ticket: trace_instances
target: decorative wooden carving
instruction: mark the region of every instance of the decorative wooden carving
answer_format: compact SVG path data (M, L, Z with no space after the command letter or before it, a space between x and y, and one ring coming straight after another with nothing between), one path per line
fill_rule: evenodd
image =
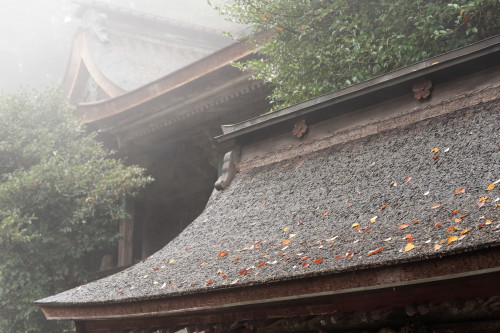
M305 119L303 119L296 122L292 131L292 133L295 137L300 138L307 132L307 125Z
M429 80L424 79L426 78L421 78L420 80L414 83L412 90L414 94L414 98L418 100L425 99L429 97L430 95L430 90L432 86L432 82Z
M236 173L236 166L238 151L231 151L225 154L222 169L222 174L216 182L214 187L220 191L228 187L234 177Z

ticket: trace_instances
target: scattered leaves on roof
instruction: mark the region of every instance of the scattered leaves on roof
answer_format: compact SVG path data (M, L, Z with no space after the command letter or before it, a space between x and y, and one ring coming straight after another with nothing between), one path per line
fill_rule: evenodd
M447 244L449 245L454 242L458 240L458 236L449 236L448 238L448 242Z
M404 251L407 252L412 250L415 246L414 247L413 243L408 243L406 246Z
M401 230L402 230L408 227L410 225L406 224L403 224L399 226L398 229Z
M227 255L227 252L221 251L220 251L218 255L218 257L222 258L223 257Z
M382 247L380 247L376 249L369 252L368 255L369 256L376 254L382 251Z
M322 258L318 258L314 260L313 263L314 264L318 264L322 262L323 262L324 259Z

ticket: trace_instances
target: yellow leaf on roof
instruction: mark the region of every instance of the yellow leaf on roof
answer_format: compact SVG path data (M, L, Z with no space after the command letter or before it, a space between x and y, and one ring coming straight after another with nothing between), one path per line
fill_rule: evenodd
M411 250L415 247L413 244L414 243L408 243L405 248L405 252L407 252Z
M449 236L448 239L448 245L449 245L454 242L458 240L458 236Z
M285 232L290 230L290 227L286 227L282 230L284 231L285 231Z

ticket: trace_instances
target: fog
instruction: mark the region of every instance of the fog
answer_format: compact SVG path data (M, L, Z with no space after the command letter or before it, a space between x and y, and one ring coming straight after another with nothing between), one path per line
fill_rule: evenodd
M39 89L49 85L57 85L61 83L69 56L72 38L81 22L72 15L78 7L78 2L86 1L56 0L1 0L0 21L0 90L7 92L13 91L20 86L31 86ZM227 22L204 0L100 0L102 2L185 22L200 25L220 31L227 31L236 32L242 28Z

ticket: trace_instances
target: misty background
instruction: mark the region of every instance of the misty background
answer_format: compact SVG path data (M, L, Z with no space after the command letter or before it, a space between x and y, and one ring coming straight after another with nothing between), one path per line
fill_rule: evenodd
M50 85L59 85L63 78L71 48L72 39L81 21L74 18L73 14L78 7L78 3L93 2L82 0L1 0L0 19L0 91L10 92L21 86L29 86L40 89ZM227 31L236 33L243 28L227 21L215 11L205 0L99 0L101 2L134 10L206 27L220 32Z

